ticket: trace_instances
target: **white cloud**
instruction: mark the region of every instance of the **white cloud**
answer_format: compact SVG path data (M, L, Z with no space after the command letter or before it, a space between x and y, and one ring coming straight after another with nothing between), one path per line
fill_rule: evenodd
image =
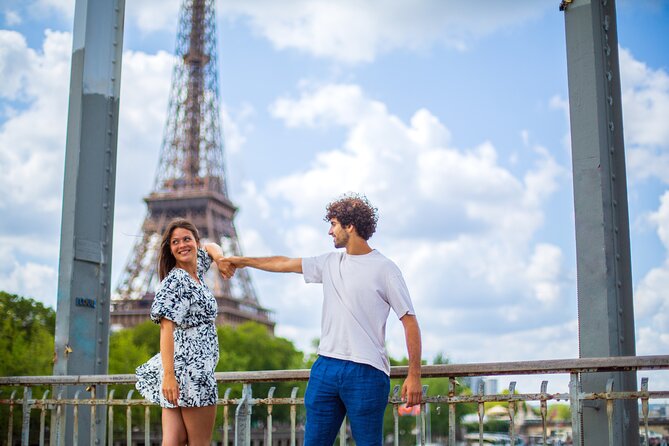
M223 125L224 145L225 143L224 152L227 154L233 154L239 152L246 142L246 134L253 130L252 124L250 122L255 113L253 106L247 103L239 109L231 110L225 106L221 108L221 118Z
M621 48L620 53L621 83L624 114L624 127L628 158L628 168L630 176L637 179L655 178L665 183L669 182L669 127L665 124L669 114L669 74L663 69L654 70L646 64L634 58L630 51Z
M161 31L166 31L170 33L175 33L178 23L180 0L143 0L138 2L131 1L126 3L125 18L126 22L130 22L136 25L138 29L146 33Z
M34 298L53 308L56 308L57 270L50 266L31 262L27 262L20 265L16 263L9 276L0 277L0 280L3 284L3 288L19 295Z
M47 31L41 53L30 49L16 32L3 33L4 37L15 42L24 42L14 48L13 57L21 63L14 65L10 79L15 79L6 96L27 104L27 108L15 110L0 128L0 147L6 148L0 152L0 167L5 173L0 178L0 187L7 192L0 200L0 208L31 205L53 217L59 211L62 182L66 116L68 89L69 72L70 38L68 34Z
M533 149L537 159L535 167L519 179L498 163L496 148L487 141L472 149L457 149L450 146L450 131L426 110L416 111L408 126L388 111L383 103L366 98L357 85L326 85L311 91L304 91L299 99L280 98L271 109L272 113L290 126L339 125L348 128L348 136L341 149L319 153L309 170L272 181L268 188L272 196L280 196L292 203L291 211L295 217L311 216L316 208L320 214L324 201L348 190L364 190L370 196L383 201L382 212L393 216L393 225L400 224L403 230L409 230L409 220L417 235L426 223L415 223L418 216L432 216L438 213L444 221L439 224L442 233L452 223L446 220L453 213L472 224L468 232L478 233L482 225L489 231L525 228L516 237L531 234L541 222L539 210L540 202L552 193L563 170L542 147ZM417 205L431 208L424 213L418 212Z
M56 278L62 185L66 116L68 89L71 42L69 34L46 31L42 48L38 50L28 48L22 34L0 31L0 39L6 44L0 44L0 61L11 52L12 70L2 69L2 77L9 79L1 95L15 100L18 105L6 118L0 128L0 168L4 173L0 178L0 187L4 192L0 201L0 210L3 216L0 226L5 263L0 272L0 282L3 290L33 297L51 305L55 305Z
M416 3L399 0L387 1L376 0L361 2L353 0L345 0L334 3L324 0L295 0L278 3L267 0L235 0L222 3L222 12L227 15L247 17L257 33L267 38L279 49L294 48L319 57L326 57L345 62L370 62L380 54L396 49L407 48L413 50L420 50L435 44L440 44L460 50L466 49L471 41L505 27L516 25L534 17L547 10L547 5L527 0L514 4L514 9L496 1L461 2L449 0L430 0Z
M657 212L656 212L650 216L649 220L657 226L658 234L660 239L667 250L669 250L669 192L665 192L660 199L660 206Z
M385 1L377 0L365 1L345 0L334 3L326 0L292 0L277 2L270 0L232 0L220 3L219 17L248 21L256 33L266 38L278 49L296 49L315 56L351 63L372 61L380 54L397 49L423 50L437 44L461 50L467 49L472 41L506 27L511 27L532 19L549 10L549 5L530 0L517 1L513 8L494 0L482 0L474 4L452 0L430 0L416 3L399 0ZM145 0L127 3L127 20L131 20L144 32L165 31L172 32L176 29L179 4L178 0Z
M628 175L637 180L651 179L656 179L666 184L669 184L669 151L664 151L658 148L638 147L631 146L627 149L628 169Z
M637 329L638 334L637 345L639 354L656 354L660 351L665 351L669 344L669 337L666 333L666 328L669 324L669 301L666 297L666 291L669 287L669 259L665 259L663 264L650 270L639 283L635 292L635 319L644 323L639 323ZM668 254L669 252L669 191L666 191L661 198L660 208L649 217L649 221L656 226L658 235ZM666 348L658 347L659 343Z
M26 79L31 61L35 56L34 52L28 50L25 38L17 32L12 31L0 30L0 76L4 80L0 85L0 97L8 99L16 99L18 95L22 92Z
M0 235L0 255L4 259L0 268L0 290L20 295L34 298L46 304L55 308L57 284L57 265L53 264L52 259L57 258L59 249L57 239L47 240L36 240L28 237L24 238L11 235Z
M635 59L628 50L620 49L620 59L623 99L623 103L625 115L625 132L627 140L634 145L653 146L663 146L669 149L669 128L666 124L666 118L669 114L669 74L661 69L653 70L644 63Z
M562 295L560 284L556 279L560 277L562 264L562 254L561 249L553 245L544 244L540 244L536 246L529 263L527 270L527 275L528 283L533 285L534 291L534 295L539 302L546 304L550 304L556 302Z
M59 14L70 23L72 22L74 15L75 0L34 0L32 5L29 7L33 10L31 14L38 16L48 16L55 12Z
M669 112L669 74L663 69L653 69L646 64L634 58L630 51L621 48L620 57L625 133L628 157L628 171L633 180L653 179L669 185L669 128L666 123ZM669 305L666 298L666 291L669 287L669 191L665 190L660 197L660 204L657 210L644 217L644 221L656 227L657 235L664 248L664 261L659 265L647 271L638 283L634 295L635 314L637 334L637 354L657 354L669 349L669 336L666 329L669 324Z
M6 26L13 26L20 25L23 21L21 15L17 12L13 10L7 10L4 12L5 16L5 22Z

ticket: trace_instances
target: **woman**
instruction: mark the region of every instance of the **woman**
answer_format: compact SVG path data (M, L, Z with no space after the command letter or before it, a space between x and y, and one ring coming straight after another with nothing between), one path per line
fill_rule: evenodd
M136 387L146 399L162 406L163 446L183 445L196 446L210 444L216 413L217 388L214 376L214 371L219 359L218 343L215 321L217 313L217 302L202 278L214 259L223 278L228 279L234 274L235 267L226 261L219 246L210 242L202 250L198 230L186 219L172 220L163 234L158 261L161 283L151 308L151 319L160 325L160 352L136 370L138 380Z

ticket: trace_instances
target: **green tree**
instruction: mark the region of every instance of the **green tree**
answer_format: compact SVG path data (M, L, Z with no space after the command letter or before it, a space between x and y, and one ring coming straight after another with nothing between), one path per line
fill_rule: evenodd
M53 309L46 307L41 303L31 299L0 291L0 351L0 376L51 375L53 363L55 320L55 313ZM8 413L9 409L7 405L0 405L0 438L7 438ZM0 388L3 398L8 398L15 390L17 399L23 398L23 388L13 387ZM21 428L21 417L14 414L14 431L16 437ZM33 388L33 397L40 397L47 388L43 387ZM31 420L31 432L37 432L39 420L35 416Z
M123 374L134 373L137 366L145 362L159 351L159 344L160 330L158 325L148 320L134 327L113 332L110 336L109 347L109 374Z
M559 403L555 403L547 405L547 416L548 420L555 421L571 421L571 409L569 404Z
M55 321L55 313L53 309L46 307L41 303L34 300L0 291L0 314L4 315L0 321L0 376L38 375L48 375L52 374L53 362Z
M302 352L297 350L291 341L284 338L274 336L268 332L265 326L252 322L247 322L236 327L224 326L218 328L220 360L216 371L249 370L273 370L302 368L304 364Z

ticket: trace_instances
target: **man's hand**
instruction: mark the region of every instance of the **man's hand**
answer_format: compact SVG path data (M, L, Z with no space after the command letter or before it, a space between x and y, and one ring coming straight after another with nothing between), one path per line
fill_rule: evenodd
M422 396L422 387L420 377L412 374L409 374L404 382L402 386L401 395L402 400L406 402L406 407L411 407L415 405L420 404Z
M231 256L226 258L226 261L230 262L235 268L244 268L246 265L242 263L242 258L238 256Z
M216 260L216 264L221 275L224 279L228 280L233 277L236 270L236 266L230 261L230 258L221 257Z

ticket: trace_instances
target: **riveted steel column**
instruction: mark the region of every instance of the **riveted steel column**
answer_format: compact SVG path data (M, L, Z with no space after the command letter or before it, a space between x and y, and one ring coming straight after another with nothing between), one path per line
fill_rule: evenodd
M635 343L625 163L615 4L614 0L575 0L566 5L565 13L575 213L580 357L635 356ZM583 444L633 445L639 443L639 427L636 401L616 402L614 410L613 438L609 439L606 407L602 401L583 403ZM636 390L636 372L581 374L583 392L604 392L608 378L613 380L616 390Z
M109 305L116 161L123 27L125 0L76 0L73 34L73 45L66 147L56 325L54 375L107 374L108 359ZM105 444L105 410L93 411L93 421L87 408L79 414L78 433L82 444ZM73 410L69 409L63 417L65 429L60 439L65 445L71 442L73 430ZM78 391L86 391L81 387L68 386L64 391L64 398L70 398ZM98 397L104 397L106 390L105 385L96 388ZM91 432L97 438L88 438Z

